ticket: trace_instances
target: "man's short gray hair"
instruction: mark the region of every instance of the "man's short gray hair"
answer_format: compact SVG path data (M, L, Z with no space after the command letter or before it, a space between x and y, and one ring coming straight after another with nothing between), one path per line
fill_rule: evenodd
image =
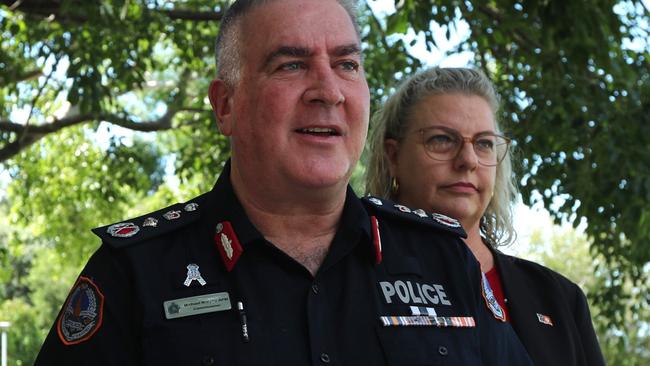
M435 67L417 73L403 82L393 95L388 99L381 110L376 113L373 119L374 125L370 143L370 158L366 183L368 194L395 200L391 187L392 178L388 166L389 166L384 147L385 140L389 138L402 142L411 120L410 115L414 106L424 98L434 95L459 94L480 96L490 105L494 117L496 133L501 133L497 117L500 105L500 101L493 84L486 75L479 71L467 68L443 68ZM480 231L491 245L503 245L512 243L516 237L513 225L512 205L518 194L512 171L511 154L509 150L507 155L497 167L494 195L480 221Z
M238 82L240 78L241 64L240 56L241 50L241 20L252 10L257 7L277 0L236 0L228 9L225 13L221 21L219 33L216 40L215 54L217 69L217 77L222 80L230 87L234 87ZM357 20L358 0L336 0L347 12L351 20L358 37L360 40L360 31ZM304 0L307 1L324 1L322 0ZM248 30L254 32L257 30Z

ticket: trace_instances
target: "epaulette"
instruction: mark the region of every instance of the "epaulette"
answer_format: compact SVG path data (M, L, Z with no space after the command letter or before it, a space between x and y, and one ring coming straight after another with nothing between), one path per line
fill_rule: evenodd
M197 220L200 216L200 205L203 201L203 196L199 196L187 202L175 204L154 212L113 224L92 229L92 232L98 236L106 243L115 248L120 248L150 239L173 231L183 227Z
M371 196L361 198L365 205L379 213L388 216L411 222L415 222L453 233L466 239L467 234L458 220L439 213L429 213L421 209L412 209L406 206L395 203L391 201Z

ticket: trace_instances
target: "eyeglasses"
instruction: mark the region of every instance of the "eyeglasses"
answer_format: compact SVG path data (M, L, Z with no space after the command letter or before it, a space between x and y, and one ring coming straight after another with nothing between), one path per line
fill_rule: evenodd
M424 128L417 131L421 138L422 143L428 156L432 159L440 161L449 161L454 159L460 152L465 142L471 143L480 164L486 166L496 166L504 159L507 153L511 140L507 137L489 132L485 132L477 134L472 137L464 137L456 130L450 128L439 126L431 126L433 127Z

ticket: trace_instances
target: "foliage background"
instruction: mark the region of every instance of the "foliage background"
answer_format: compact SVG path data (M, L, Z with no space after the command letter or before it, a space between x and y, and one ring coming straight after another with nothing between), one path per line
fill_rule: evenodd
M183 200L209 189L228 154L228 141L218 134L206 98L207 85L214 75L213 44L226 1L204 0L0 0L0 273L0 319L13 321L10 339L10 365L30 365L77 273L99 244L88 229ZM610 365L650 364L649 346L650 198L650 133L649 2L608 0L530 1L387 0L395 6L387 11L374 11L362 1L360 18L374 110L402 77L431 62L415 54L413 46L422 45L432 51L443 49L444 42L459 37L459 29L466 26L469 35L445 52L472 54L470 64L484 70L495 82L503 99L502 121L516 141L520 186L525 203L547 207L556 223L584 224L584 237L568 234L531 241L551 250L547 256L524 253L568 274L586 289L600 337ZM353 178L353 185L362 193L363 160Z

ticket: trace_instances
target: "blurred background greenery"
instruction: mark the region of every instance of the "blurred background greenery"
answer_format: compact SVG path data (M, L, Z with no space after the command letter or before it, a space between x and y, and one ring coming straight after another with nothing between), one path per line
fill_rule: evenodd
M9 365L30 365L79 270L100 243L88 229L152 210L209 190L228 155L228 141L218 134L206 97L208 82L214 77L213 44L226 1L204 0L0 0L0 293L0 320L9 321ZM517 171L524 203L548 209L548 222L527 223L526 246L511 248L521 256L540 261L572 278L586 291L607 361L613 365L650 365L650 244L650 48L649 1L589 0L545 1L361 0L360 15L366 59L365 63L375 110L400 79L426 65L458 63L481 68L494 80L504 101L500 117L516 144ZM353 178L353 186L362 194L365 155Z

